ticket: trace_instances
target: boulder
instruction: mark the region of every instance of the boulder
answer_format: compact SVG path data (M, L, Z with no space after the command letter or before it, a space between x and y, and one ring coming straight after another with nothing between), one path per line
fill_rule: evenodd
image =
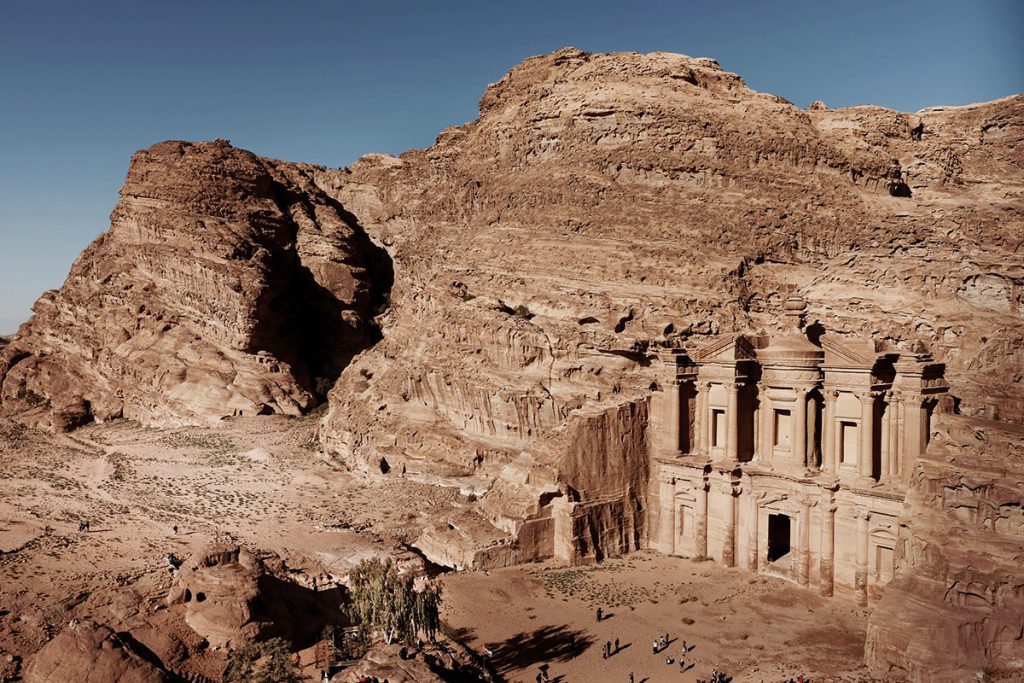
M138 651L132 641L116 633L109 627L89 621L75 622L54 638L34 656L25 673L26 683L65 683L72 681L79 683L170 683L173 679L157 662L153 662Z

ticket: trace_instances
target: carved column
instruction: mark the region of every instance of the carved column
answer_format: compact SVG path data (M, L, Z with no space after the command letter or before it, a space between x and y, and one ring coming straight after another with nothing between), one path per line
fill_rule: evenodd
M675 482L674 478L663 477L660 482L660 489L659 493L661 500L660 506L662 521L661 544L664 552L668 554L675 554L676 538Z
M710 392L711 382L704 382L702 385L704 389L704 400L701 414L702 434L702 443L701 448L704 454L710 456L710 452L711 436L710 431L711 427L710 420Z
M885 406L880 427L881 431L880 442L880 461L879 482L884 483L889 482L890 459L889 437L891 426L891 419L892 407L891 392L885 392L883 396L883 405Z
M761 409L762 401L760 391L754 405L752 418L753 424L753 436L752 451L753 449L752 459L756 460L760 458L761 416Z
M871 478L872 474L874 418L873 411L874 398L870 391L857 395L861 402L861 417L860 446L858 460L858 475L862 478Z
M724 536L722 554L722 564L726 567L734 567L736 563L735 560L735 530L736 506L737 502L736 491L731 485L727 492L728 497L724 522L723 531Z
M822 425L823 429L822 445L823 451L823 469L828 472L834 473L836 469L836 451L835 436L836 428L834 416L837 391L827 389L824 393L824 404Z
M806 452L807 418L807 406L806 391L801 387L796 388L797 396L792 424L793 450L793 464L800 466L806 466L807 462Z
M900 414L902 406L900 396L897 392L893 392L890 399L889 411L889 431L888 436L889 452L888 450L889 474L890 480L895 481L899 479L900 467L900 441L899 437L900 429Z
M761 452L761 461L767 465L771 465L773 457L773 453L774 427L773 423L774 415L774 410L770 399L765 388L761 394L761 413L762 421L760 446Z
M734 382L727 385L728 394L727 413L727 429L725 449L725 459L730 462L737 462L738 458L738 426L739 422L738 407L739 403L738 398L739 384Z
M856 513L857 523L855 586L855 598L858 605L867 606L868 560L869 538L869 513L864 510L860 510Z
M748 495L749 502L748 507L748 538L747 561L747 568L752 572L758 572L759 550L758 544L759 524L759 510L756 497L750 492Z
M676 453L680 450L682 417L681 410L681 383L677 380L673 380L665 387L668 394L665 404L666 413L665 418L666 431L665 440L668 450L672 453Z
M827 597L832 597L834 589L834 541L835 507L827 500L823 510L823 520L821 530L821 541L819 570L820 582L820 595Z
M810 564L811 513L811 507L815 502L807 498L800 499L801 506L801 510L799 522L800 528L800 545L797 557L798 562L797 571L798 582L805 587L809 584Z
M696 395L695 399L694 422L694 435L693 440L690 444L690 453L695 454L700 452L703 446L703 412L705 408L707 392L703 389L703 383L699 382L695 382Z
M707 557L707 508L708 504L707 489L707 484L703 480L698 483L695 493L696 500L695 507L696 525L694 542L696 555L700 557Z

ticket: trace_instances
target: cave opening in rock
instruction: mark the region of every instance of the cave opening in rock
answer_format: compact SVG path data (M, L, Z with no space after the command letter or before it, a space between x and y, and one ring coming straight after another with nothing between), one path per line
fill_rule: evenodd
M776 562L786 557L790 553L791 533L791 520L789 516L782 514L770 514L768 520L768 562Z

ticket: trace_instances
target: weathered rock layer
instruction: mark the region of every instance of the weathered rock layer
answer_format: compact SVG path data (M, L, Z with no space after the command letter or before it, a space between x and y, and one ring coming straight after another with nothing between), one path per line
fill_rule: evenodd
M306 167L265 160L221 141L210 143L163 142L134 156L109 229L81 254L61 290L46 293L34 306L35 315L0 353L0 397L7 411L26 409L60 429L90 420L122 416L152 423L196 423L235 414L300 413L315 405L350 359L374 340L373 316L391 281L386 255L371 243L347 211L315 186Z

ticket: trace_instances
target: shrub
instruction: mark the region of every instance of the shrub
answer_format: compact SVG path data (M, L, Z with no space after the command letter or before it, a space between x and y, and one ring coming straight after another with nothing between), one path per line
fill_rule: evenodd
M296 665L285 641L279 638L274 638L261 642L253 642L231 651L223 679L225 683L300 683L304 678Z
M383 561L378 558L372 558L361 562L350 575L350 593L356 619L365 630L382 635L389 644L400 640L411 645L420 634L433 641L440 626L441 587L429 582L420 591L414 588L415 577L410 574L401 574L390 559Z

